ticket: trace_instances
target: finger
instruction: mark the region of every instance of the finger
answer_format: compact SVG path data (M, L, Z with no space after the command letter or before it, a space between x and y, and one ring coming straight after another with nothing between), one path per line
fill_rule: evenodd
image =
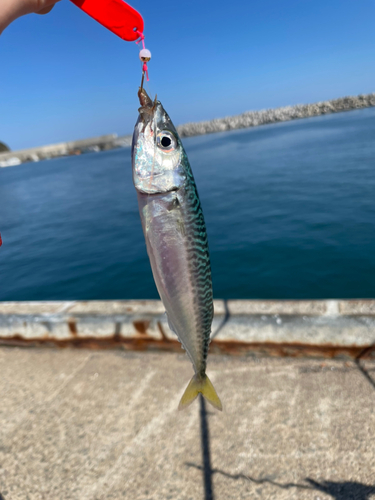
M43 15L49 13L53 8L55 4L53 4L49 6L44 8L37 12L37 14L39 14Z

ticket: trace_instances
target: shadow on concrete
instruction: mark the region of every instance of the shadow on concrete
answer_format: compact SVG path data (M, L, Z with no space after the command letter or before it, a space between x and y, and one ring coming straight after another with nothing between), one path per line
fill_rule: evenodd
M211 461L210 440L208 418L205 401L202 395L200 395L200 417L202 460L203 466L188 462L184 463L189 467L192 467L203 472L204 494L204 500L215 500L212 479L214 474L219 474L233 480L244 479L258 485L267 484L283 489L288 489L295 488L309 490L316 490L329 495L336 500L370 500L370 496L375 494L375 485L367 485L359 482L351 481L347 481L337 482L324 480L320 482L310 478L305 478L305 481L310 484L288 483L280 483L268 477L257 479L245 474L231 474L219 469L213 469ZM375 381L366 369L361 363L361 358L375 348L375 344L364 350L354 361L357 367L375 390ZM212 338L218 334L230 318L230 313L227 305L227 301L224 301L226 313L222 322L212 336ZM0 495L0 500L4 500L2 496Z
M209 429L206 408L206 404L202 395L200 395L200 418L201 436L202 458L203 466L201 469L203 473L204 491L205 497L204 495L205 500L214 500L214 495L213 491L212 478L213 473L211 464L210 443Z
M0 494L0 500L5 500L5 499L1 493Z
M373 387L375 390L375 380L371 376L364 366L362 365L361 360L365 355L370 354L374 349L375 351L375 344L372 344L372 345L363 350L357 357L355 360L355 363L360 372L362 373L367 380Z
M238 480L243 479L247 480L258 485L269 484L283 489L296 488L294 487L305 489L314 489L307 485L303 485L292 483L281 484L268 478L255 479L248 475L242 473L236 474L231 474L226 472L219 469L211 469L211 474L219 474L230 479ZM186 461L185 465L195 468L199 470L203 471L204 467Z
M218 474L234 480L244 479L258 485L263 485L267 484L282 489L288 489L295 488L309 490L316 490L329 495L336 500L370 500L370 496L375 494L375 485L368 485L353 481L333 482L335 481L323 481L319 482L309 478L304 479L310 484L288 483L280 483L268 478L257 479L245 474L231 474L218 469L210 469L211 475ZM203 471L204 467L191 463L186 463L186 465Z
M225 313L224 317L222 321L217 328L215 332L211 335L211 339L212 339L218 335L218 334L222 329L228 321L230 318L230 313L228 305L228 300L224 299L224 305Z
M375 381L371 376L364 366L361 363L359 359L356 359L355 362L356 365L359 370L364 376L367 380L373 387L375 390Z
M370 496L375 493L375 485L372 486L357 482L351 481L338 482L326 481L318 482L310 478L306 478L306 481L310 483L313 489L328 494L337 500L369 500Z

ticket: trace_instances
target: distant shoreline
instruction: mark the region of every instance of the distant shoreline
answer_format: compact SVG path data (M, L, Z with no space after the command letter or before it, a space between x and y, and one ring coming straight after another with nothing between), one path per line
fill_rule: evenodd
M182 124L176 128L181 137L189 137L252 127L275 123L288 121L371 107L375 107L375 93L357 95L309 104L301 104L257 111L250 111L237 115L206 121ZM132 135L118 137L115 133L106 136L27 149L0 153L0 167L15 166L22 163L58 157L82 154L86 152L92 152L130 146L132 141Z

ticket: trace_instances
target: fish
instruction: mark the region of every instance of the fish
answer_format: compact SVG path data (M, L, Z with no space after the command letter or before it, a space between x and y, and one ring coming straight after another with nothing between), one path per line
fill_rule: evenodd
M195 372L180 401L178 409L181 410L189 406L200 394L218 410L222 410L222 404L206 372L207 360L214 309L210 260L206 228L199 196L187 155L174 125L156 96L153 102L141 86L138 93L140 103L139 116L134 129L132 145L132 165L133 181L137 194L140 216L148 254L156 287L165 308L170 329L175 333L190 359Z

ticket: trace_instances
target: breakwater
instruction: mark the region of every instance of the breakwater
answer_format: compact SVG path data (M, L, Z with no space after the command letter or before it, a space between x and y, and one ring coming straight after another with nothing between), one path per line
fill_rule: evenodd
M118 139L117 134L109 134L103 136L74 141L58 143L44 146L0 153L0 167L14 166L22 163L54 158L55 157L81 154L87 152L107 150L122 145L122 141Z
M302 104L258 111L249 111L238 115L206 121L194 123L188 123L178 127L178 132L181 137L187 137L252 127L280 122L312 117L328 114L365 108L375 106L375 93L370 94L346 97L309 104Z
M181 137L188 137L253 127L269 124L347 111L375 106L375 93L357 95L309 104L301 104L257 111L248 111L238 115L199 122L187 123L177 127L178 132ZM74 155L92 151L98 151L130 146L132 141L132 134L119 137L115 134L101 136L101 137L62 143L15 151L0 153L0 167L13 166L26 162L43 160L61 156Z

